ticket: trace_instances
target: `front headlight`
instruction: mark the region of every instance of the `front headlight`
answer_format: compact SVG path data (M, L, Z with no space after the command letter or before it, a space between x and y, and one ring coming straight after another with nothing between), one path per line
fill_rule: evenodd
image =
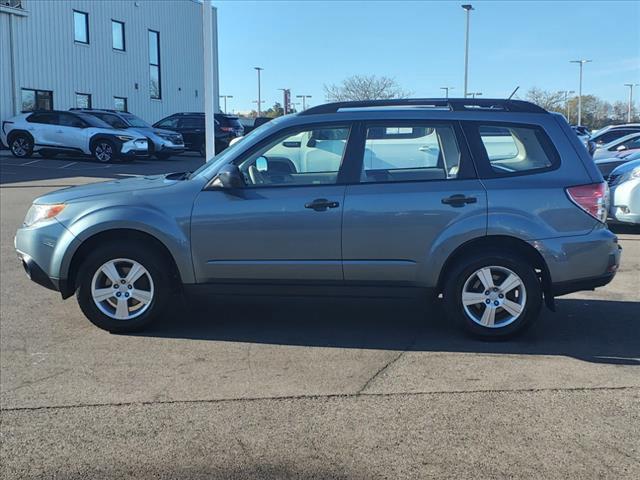
M119 135L116 137L120 140L125 142L130 141L134 139L134 137L130 136L123 135Z
M65 204L59 204L43 205L33 204L27 213L23 223L25 227L30 227L42 221L54 218L65 208Z
M622 175L621 176L616 183L620 184L621 183L631 180L640 178L640 167L637 167Z

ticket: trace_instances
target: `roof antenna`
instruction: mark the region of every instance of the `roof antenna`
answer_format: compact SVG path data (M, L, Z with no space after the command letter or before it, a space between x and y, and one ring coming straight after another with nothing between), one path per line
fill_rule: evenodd
M511 100L512 98L515 94L519 88L519 86L517 86L513 91L509 97L508 96L508 100Z

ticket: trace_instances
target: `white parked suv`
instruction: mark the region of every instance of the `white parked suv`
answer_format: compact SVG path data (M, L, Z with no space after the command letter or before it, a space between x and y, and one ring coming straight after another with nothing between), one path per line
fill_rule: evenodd
M94 116L80 113L60 111L38 111L19 115L3 122L0 132L0 141L11 150L15 157L26 158L37 152L48 158L61 153L91 155L96 160L102 163L107 163L117 159L131 159L135 156L148 156L148 141L144 136L114 129L108 124Z

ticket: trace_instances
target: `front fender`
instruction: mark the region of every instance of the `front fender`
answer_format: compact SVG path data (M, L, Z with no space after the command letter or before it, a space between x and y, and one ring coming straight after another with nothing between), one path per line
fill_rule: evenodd
M115 205L90 212L65 225L71 236L57 245L64 253L56 256L59 266L55 269L60 272L60 279L67 279L73 257L77 250L84 241L97 234L116 229L127 229L134 230L149 234L161 242L168 250L175 261L183 283L194 283L195 279L191 257L189 233L189 218L178 220L169 217L151 206Z

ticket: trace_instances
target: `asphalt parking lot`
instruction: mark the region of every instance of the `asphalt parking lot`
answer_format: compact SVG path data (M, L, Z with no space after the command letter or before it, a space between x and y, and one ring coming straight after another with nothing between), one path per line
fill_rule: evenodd
M93 327L83 316L73 298L63 302L57 293L38 287L27 279L13 252L13 236L34 197L65 186L141 174L193 170L203 160L186 154L164 162L153 160L107 166L72 158L16 160L0 151L0 285L0 387L1 423L0 478L112 478L303 479L546 478L640 478L640 230L617 228L624 251L620 272L608 287L557 299L558 312L547 312L524 336L509 342L483 342L467 338L446 321L438 305L429 306L379 300L270 301L258 305L235 301L212 305L176 302L164 321L140 335L113 335Z

